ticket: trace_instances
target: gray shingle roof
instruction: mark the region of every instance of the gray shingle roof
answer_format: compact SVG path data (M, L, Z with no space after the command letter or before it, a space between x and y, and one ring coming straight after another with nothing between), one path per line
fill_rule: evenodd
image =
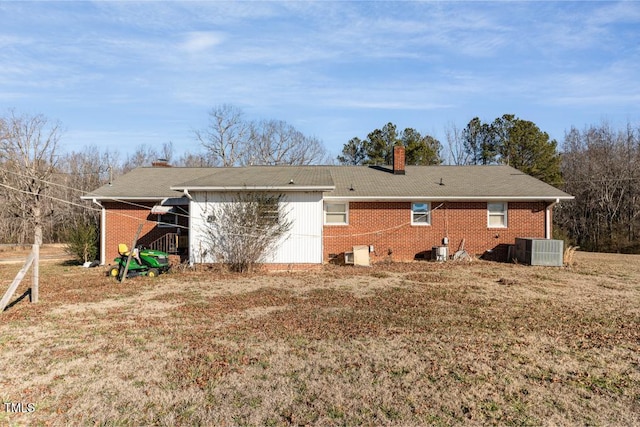
M332 189L334 185L330 172L326 167L316 166L248 166L250 167L227 168L216 168L212 174L203 176L192 180L174 183L173 188L180 189L210 189L265 188L274 188L282 190L294 190L304 188Z
M98 199L123 198L157 200L161 200L168 197L180 197L182 192L170 189L171 185L187 180L195 179L204 175L210 175L212 172L211 168L189 168L139 167L115 179L111 185L105 185L91 192L82 197L86 199L96 198Z
M508 166L406 166L406 175L394 175L388 167L346 166L252 166L239 168L138 168L114 180L111 186L104 186L83 197L101 199L116 198L161 199L168 197L180 197L183 189L194 190L217 190L243 188L275 188L280 191L313 188L324 192L324 196L330 198L374 199L417 198L438 200L473 199L567 199L572 197L566 193Z
M348 166L332 167L331 171L336 187L334 191L325 193L325 197L376 198L412 198L451 199L462 198L466 199L507 198L540 198L549 199L572 197L558 189L508 166L499 166L405 166L406 175L394 175L389 168L383 167Z

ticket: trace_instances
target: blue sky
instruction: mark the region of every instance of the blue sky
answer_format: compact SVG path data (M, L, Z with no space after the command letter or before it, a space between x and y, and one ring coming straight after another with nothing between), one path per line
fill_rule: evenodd
M572 125L580 129L605 120L616 127L640 126L640 3L636 2L237 2L0 2L0 109L43 115L60 121L66 130L61 143L67 152L91 145L127 153L137 146L172 142L177 150L200 151L192 130L205 127L210 108L227 102L243 109L248 119L282 119L308 135L320 138L334 157L351 137L361 137L391 121L401 129L411 127L445 141L445 129L453 124L462 129L475 115L488 122L508 112L535 123L560 143Z

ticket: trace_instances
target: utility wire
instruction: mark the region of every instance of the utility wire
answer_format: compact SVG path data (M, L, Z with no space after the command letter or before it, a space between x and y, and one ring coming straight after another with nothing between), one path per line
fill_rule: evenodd
M69 205L83 208L84 209L100 213L102 209L77 203L67 200L62 199L52 196L45 194L40 194L40 196ZM119 212L109 212L110 215L115 215L126 218L131 219L138 221L142 221L157 224L157 222L155 221L144 219L123 213ZM0 182L0 186L8 189L30 195L36 195L36 193L24 190L1 183ZM189 227L183 226L176 224L164 223L172 227L184 229L189 229Z
M359 237L363 236L380 234L395 230L411 224L411 220L397 225L383 229L360 233L342 234L334 235L290 233L288 235L293 237L330 238ZM76 188L46 180L41 178L35 178L16 172L4 170L8 172L20 176L35 179L46 183L82 193L91 196L91 193ZM73 206L79 207L101 213L102 209L77 203L45 194L44 193L43 197ZM146 205L115 197L100 197L108 200L151 211L153 208ZM266 229L239 225L238 227L253 231L251 234L227 233L231 236L243 236L256 238L262 236L254 234L255 232L266 231ZM109 211L109 215L115 215L126 218L157 224L157 221L149 220L118 212ZM190 220L204 223L207 222L206 218L202 218L198 219L187 214L172 212L176 217L189 218ZM16 191L31 195L35 195L35 193L13 187L0 183L0 186ZM190 226L185 226L165 222L160 224L164 224L174 228L189 230ZM440 209L441 204L432 210Z
M34 177L5 169L5 171L15 175L43 182L47 184L82 193L86 195L91 195L91 193L80 189L55 182L46 180L42 178ZM110 200L121 203L128 204L128 205L145 209L151 210L153 208L148 206L130 201L122 199L114 198L110 198ZM86 206L78 204L73 204L73 202L66 201L49 196L51 198L58 201L65 202L72 204L76 206L88 208ZM171 213L179 217L189 218L189 216L185 214L175 213ZM19 191L23 191L24 190L15 189ZM95 208L99 211L101 209Z

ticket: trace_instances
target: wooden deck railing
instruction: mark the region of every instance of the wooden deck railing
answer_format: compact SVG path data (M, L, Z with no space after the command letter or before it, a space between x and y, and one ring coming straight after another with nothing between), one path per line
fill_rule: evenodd
M168 233L149 244L149 248L157 250L171 254L177 254L179 246L179 235L175 233Z

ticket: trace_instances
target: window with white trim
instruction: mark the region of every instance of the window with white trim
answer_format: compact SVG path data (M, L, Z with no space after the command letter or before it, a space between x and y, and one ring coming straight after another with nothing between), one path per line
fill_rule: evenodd
M324 203L324 221L326 225L348 225L348 203L344 202L345 203Z
M412 203L411 224L414 225L430 225L430 204L426 202L416 202Z
M488 228L503 228L507 227L507 202L495 203L491 203L487 203L488 219Z

